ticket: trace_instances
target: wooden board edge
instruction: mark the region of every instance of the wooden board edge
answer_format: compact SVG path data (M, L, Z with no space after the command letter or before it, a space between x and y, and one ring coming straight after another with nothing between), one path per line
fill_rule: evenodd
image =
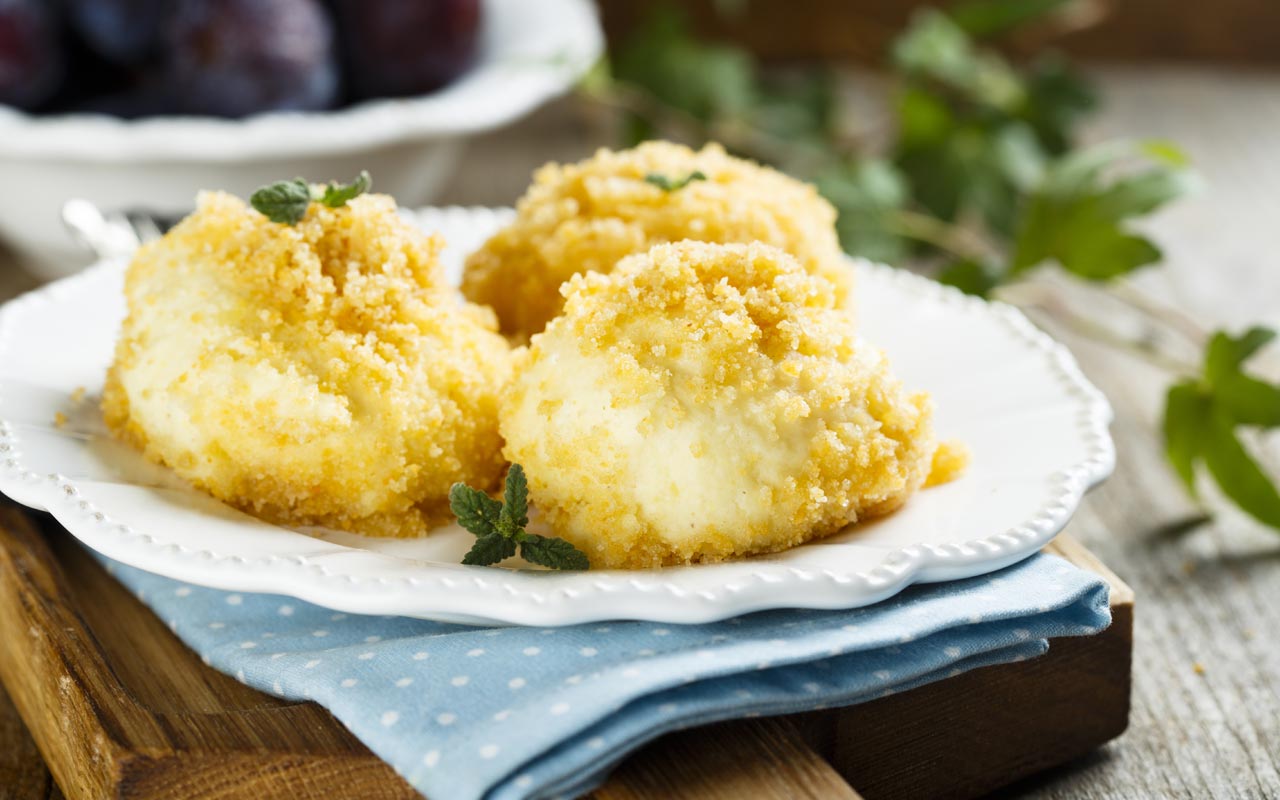
M6 503L0 506L0 618L19 621L14 630L5 632L6 647L0 649L0 676L17 711L59 786L70 796L112 797L121 759L127 754L119 735L122 727L146 727L151 721L131 705L92 636L66 604L58 566L27 515ZM74 735L92 742L92 753L75 754L65 745ZM57 631L58 643L51 642L49 631Z
M1071 535L1067 534L1059 534L1042 551L1064 558L1074 565L1099 576L1108 583L1110 590L1110 603L1112 607L1125 605L1132 606L1135 601L1135 594L1129 586L1093 553Z

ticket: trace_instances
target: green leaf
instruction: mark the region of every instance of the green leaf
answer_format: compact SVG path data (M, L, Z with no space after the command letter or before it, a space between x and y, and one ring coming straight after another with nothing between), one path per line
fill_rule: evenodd
M923 9L914 15L907 29L892 43L891 54L894 65L909 78L939 85L961 96L966 101L998 110L1010 111L1023 102L1024 88L1016 72L1004 60L994 53L978 49L963 29L944 14L934 9Z
M1122 275L1162 258L1159 249L1146 238L1126 229L1128 220L1151 212L1194 187L1193 177L1166 161L1167 152L1155 161L1150 157L1151 143L1113 142L1069 154L1049 167L1023 209L1014 244L1012 269L1015 274L1053 260L1067 271L1086 279L1103 280ZM1148 162L1144 170L1132 172L1132 161L1137 158Z
M354 198L369 191L372 186L372 180L368 172L362 170L356 178L349 184L340 184L332 181L325 187L319 201L328 207L335 208L341 207Z
M792 149L812 148L826 155L830 147L830 139L836 127L838 100L836 93L836 80L832 71L824 66L816 66L810 69L779 73L765 73L755 90L757 98L746 114L746 122L774 137L787 141Z
M611 67L614 78L642 89L663 103L704 121L743 115L756 102L755 65L750 56L740 48L702 43L691 36L684 11L665 4L652 14L616 51Z
M311 189L304 179L299 178L289 181L281 181L258 188L250 197L250 205L273 222L290 225L295 224L303 219L312 200Z
M1020 195L1040 182L1044 171L1046 158L1030 129L1023 123L1016 121L994 124L989 122L959 124L936 141L925 141L920 130L913 141L898 150L897 163L909 180L913 196L926 210L944 220L955 220L962 217L965 210L977 212L996 232L1011 235L1016 224Z
M461 562L466 565L489 566L515 555L517 547L515 541L496 533L480 536Z
M505 504L495 501L483 492L460 483L454 484L450 491L450 506L460 525L477 536L478 540L464 558L463 564L490 565L514 555L518 546L523 557L530 562L557 569L589 569L589 563L584 554L564 540L526 533L523 528L528 522L527 482L523 467L513 463L508 473L504 492Z
M1183 482L1190 494L1196 495L1194 467L1200 453L1200 430L1208 417L1211 409L1209 397L1205 395L1194 381L1184 381L1171 387L1167 392L1163 423L1166 456Z
M973 0L950 7L947 13L958 26L972 36L985 37L1000 35L1031 21L1044 16L1076 0Z
M1207 348L1204 371L1205 379L1211 386L1217 402L1226 414L1237 424L1280 427L1280 386L1267 383L1242 372L1243 364L1276 337L1276 331L1262 327L1253 327L1237 338L1220 331L1213 335Z
M1190 167L1191 163L1190 159L1184 151L1174 143L1167 140L1155 139L1148 139L1138 142L1139 150L1148 157L1164 163L1169 166L1184 169Z
M1231 420L1221 413L1210 415L1210 420L1202 435L1201 447L1205 463L1218 486L1240 508L1268 526L1280 529L1280 494L1270 478L1250 455L1235 434Z
M1118 179L1098 194L1096 214L1106 219L1119 220L1129 217L1146 215L1172 201L1189 193L1197 187L1198 182L1193 174L1180 170L1153 170Z
M1235 373L1220 380L1214 387L1214 396L1221 409L1237 424L1267 427L1280 427L1280 386L1269 384L1242 373Z
M815 181L817 189L836 209L838 214L836 227L842 248L850 254L892 264L907 255L908 243L892 227L889 215L907 203L907 186L904 178L891 163L876 159L867 159L856 163L842 164L823 172Z
M1098 94L1092 83L1081 73L1074 69L1061 56L1051 53L1039 57L1031 66L1025 76L1025 100L1017 115L1031 126L1045 151L1053 155L1062 155L1073 145L1075 128L1087 113L1094 110L1098 104Z
M966 293L985 298L1002 280L1003 272L996 266L966 259L954 262L941 269L936 278L941 283L953 286Z
M1019 123L1010 123L997 129L991 138L989 158L1000 173L1013 186L1021 191L1030 191L1043 179L1046 166L1046 156L1032 130L1026 125Z
M696 170L686 175L673 179L661 174L655 173L646 174L645 181L667 192L675 191L683 188L692 182L706 180L706 175L700 171Z
M517 528L521 529L528 524L527 479L522 466L518 464L513 464L507 473L504 495L503 516Z
M560 570L589 570L589 562L586 556L571 544L562 539L529 534L523 538L520 545L522 558L532 563Z
M1216 385L1229 375L1238 373L1243 363L1275 338L1276 332L1269 328L1254 326L1238 337L1233 337L1228 333L1220 331L1213 335L1207 348L1204 373L1207 381L1211 384Z
M485 536L498 533L498 523L503 505L483 492L461 483L456 483L451 487L449 495L450 507L462 527L477 536Z
M917 86L907 85L895 98L898 133L898 148L907 150L936 145L946 139L959 122L948 104L942 97Z

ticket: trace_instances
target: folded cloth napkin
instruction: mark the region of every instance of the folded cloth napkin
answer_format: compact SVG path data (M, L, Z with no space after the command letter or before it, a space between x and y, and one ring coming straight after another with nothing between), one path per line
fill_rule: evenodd
M433 800L573 797L594 788L625 755L666 731L731 718L785 713L851 704L897 692L984 665L1021 660L1046 652L1049 637L1092 635L1110 624L1107 587L1100 579L1056 557L1039 555L1002 571L974 579L914 587L869 608L838 611L780 610L695 626L624 622L557 628L478 628L395 617L347 615L282 596L232 593L188 585L109 561L106 566L211 665L258 689L291 699L311 699L323 705L411 784Z

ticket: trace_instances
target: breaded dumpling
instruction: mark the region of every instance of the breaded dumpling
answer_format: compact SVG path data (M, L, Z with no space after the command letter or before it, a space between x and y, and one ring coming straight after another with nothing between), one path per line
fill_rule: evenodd
M102 400L106 421L114 432L219 499L279 523L323 525L375 535L418 535L447 510L447 490L458 480L481 488L496 485L504 466L497 427L498 396L511 371L510 351L490 311L465 303L445 283L437 257L441 244L401 219L391 197L366 194L337 209L314 203L296 226L273 223L234 196L212 192L200 196L197 210L160 240L141 248L128 269L125 287L128 311Z
M537 171L533 183L517 206L517 217L467 260L462 289L469 299L495 308L504 333L520 339L538 332L562 309L561 284L578 272L610 272L618 260L630 254L646 252L652 245L688 239L724 243L762 241L792 254L807 271L826 276L836 287L837 305L846 306L852 289L852 272L841 253L834 226L837 212L812 186L765 167L727 155L719 145L709 145L696 152L682 145L656 141L617 153L601 149L592 158L573 165L548 164ZM668 190L646 180L647 175L680 184L696 172L706 177Z
M857 338L851 316L837 309L832 284L805 271L792 257L771 246L682 242L626 258L612 274L579 274L565 285L566 310L516 356L515 376L500 409L506 456L526 468L531 499L557 534L584 551L595 567L640 568L708 561L781 550L833 532L853 521L897 508L925 481L935 449L929 396L906 391L890 372L883 353Z

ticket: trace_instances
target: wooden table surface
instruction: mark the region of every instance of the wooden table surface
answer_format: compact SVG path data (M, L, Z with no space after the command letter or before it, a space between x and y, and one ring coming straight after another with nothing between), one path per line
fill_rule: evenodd
M1070 333L1048 316L1036 320L1071 345L1086 372L1110 398L1118 416L1113 427L1119 454L1116 476L1087 498L1069 530L1132 586L1140 600L1135 639L1133 709L1130 730L1117 741L1083 761L1005 791L1004 796L1038 798L1223 797L1255 798L1280 794L1280 538L1209 498L1215 521L1184 531L1178 524L1198 514L1163 461L1156 427L1168 375ZM1167 254L1166 266L1143 273L1137 283L1154 295L1181 305L1205 324L1238 327L1260 321L1280 328L1280 75L1205 70L1126 68L1101 71L1107 102L1090 135L1170 138L1184 146L1207 181L1205 191L1150 221L1149 227ZM560 103L507 130L473 142L441 202L493 205L510 204L527 183L529 172L546 159L575 160L607 141ZM0 256L0 299L37 285ZM1258 443L1265 462L1280 475L1280 435ZM1261 361L1270 378L1280 377L1280 354L1275 347ZM8 749L14 735L0 728L0 753Z

